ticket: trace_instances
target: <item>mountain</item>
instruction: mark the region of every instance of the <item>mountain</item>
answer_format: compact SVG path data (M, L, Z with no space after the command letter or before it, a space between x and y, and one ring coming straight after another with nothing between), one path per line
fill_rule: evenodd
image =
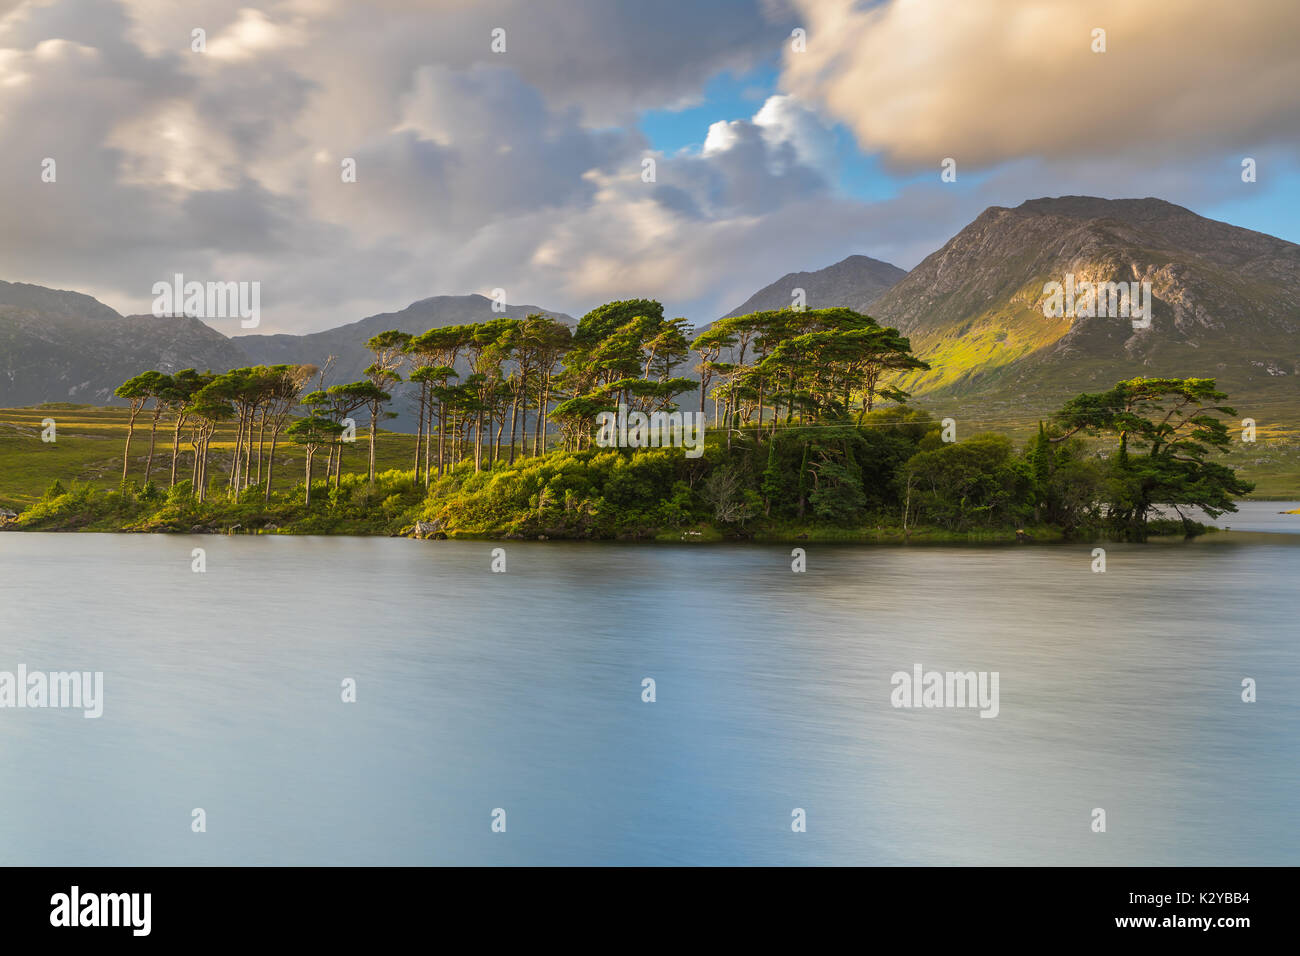
M440 296L418 301L397 312L378 314L323 332L301 335L247 335L231 339L194 317L124 316L88 295L20 283L0 282L0 408L61 401L95 404L119 404L112 391L125 380L145 370L154 369L170 373L185 368L220 371L254 364L307 363L322 366L334 356L326 384L349 382L362 378L373 357L365 348L366 339L390 328L419 334L430 328L539 313L573 325L571 316L529 305L507 306L503 312L493 312L491 300L480 295ZM408 427L407 386L396 387L394 409L400 415L386 426L399 429Z
M1158 198L1114 200L1069 196L1031 200L1015 208L991 207L888 290L871 308L872 317L909 335L915 351L933 364L933 372L913 377L907 386L918 394L995 402L1034 415L1080 390L1099 390L1125 377L1196 376L1216 378L1233 397L1297 402L1296 377L1300 370L1300 245L1200 216ZM1045 283L1064 282L1068 273L1078 282L1150 282L1154 316L1148 329L1135 330L1129 317L1045 317Z
M1030 200L1014 208L990 207L909 273L865 256L853 256L817 272L791 273L751 297L732 314L789 306L792 288L804 288L808 306L851 306L903 331L933 369L904 383L929 408L970 406L1032 421L1080 390L1100 390L1123 378L1142 376L1216 377L1246 416L1257 406L1262 425L1270 408L1300 408L1300 245L1209 219L1157 198L1112 200L1071 196ZM320 365L335 356L328 383L357 380L370 360L365 339L388 328L418 333L432 327L541 312L572 324L571 317L524 304L493 313L490 300L478 295L432 297L334 329L306 335L246 335L231 339L195 319L121 315L87 295L0 281L0 407L52 401L109 402L114 387L141 370L224 369L256 363L303 362ZM1150 282L1154 312L1150 328L1135 330L1129 317L1044 316L1045 284L1064 281L1069 274L1078 282ZM410 402L400 393L394 409L406 415Z
M492 300L478 294L460 296L437 296L417 301L399 311L373 315L352 323L321 332L302 335L282 334L270 335L252 334L239 336L233 340L253 364L308 363L323 367L332 355L336 359L329 377L330 383L351 382L364 377L364 370L373 360L373 355L365 349L365 341L378 333L394 329L419 335L432 328L486 321L501 317L522 318L537 312L573 326L575 321L569 316L530 305L506 306L502 312L492 311Z
M493 301L481 295L437 296L417 301L399 311L374 315L346 325L312 334L243 335L234 340L253 364L308 363L323 368L334 357L325 384L337 384L360 380L374 358L364 345L368 339L383 331L396 330L418 334L433 328L487 321L501 317L522 318L537 312L572 326L576 323L571 316L530 305L506 306L500 313L492 310ZM394 400L391 407L396 416L383 426L398 431L415 431L416 388L400 382L390 390ZM463 363L458 363L463 375L468 372Z
M791 307L794 289L804 289L806 308L846 307L866 313L885 291L897 283L907 274L904 270L885 262L861 255L853 255L816 272L793 272L762 288L724 318L758 311L777 310Z
M128 378L150 368L172 373L186 367L224 369L248 363L242 351L223 335L195 318L142 315L123 316L87 295L18 284L0 283L0 406L19 406L55 401L107 404L113 401L113 390Z
M0 281L0 309L9 308L40 313L72 319L100 320L121 318L117 312L90 296L73 291L55 290L29 284Z

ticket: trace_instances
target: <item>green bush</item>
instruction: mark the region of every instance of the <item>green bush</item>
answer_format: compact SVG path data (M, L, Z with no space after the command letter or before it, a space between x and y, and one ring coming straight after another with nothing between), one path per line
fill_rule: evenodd
M178 482L168 490L166 499L169 504L173 504L190 501L194 497L193 483L189 478Z
M1025 459L1016 457L1010 439L1000 434L982 433L961 442L946 443L932 450L919 452L907 461L899 480L914 523L930 522L950 530L963 531L977 525L1022 524L1033 512L1034 486L1032 465Z

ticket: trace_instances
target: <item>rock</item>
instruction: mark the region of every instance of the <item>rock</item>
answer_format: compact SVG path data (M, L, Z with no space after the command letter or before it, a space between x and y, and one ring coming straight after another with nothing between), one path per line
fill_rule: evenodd
M433 538L439 535L443 529L443 525L441 521L436 520L432 522L417 521L414 527L411 535L418 539L426 539Z
M548 536L544 535L538 535L537 540L541 541L545 541L548 540Z
M263 528L264 531L279 531L279 526L274 523L267 523Z

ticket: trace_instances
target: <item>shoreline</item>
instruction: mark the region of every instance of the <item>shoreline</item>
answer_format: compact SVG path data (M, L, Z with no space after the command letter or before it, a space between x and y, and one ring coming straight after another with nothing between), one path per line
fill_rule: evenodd
M10 525L0 531L25 534L259 538L264 537L302 538L306 537L502 543L577 543L611 545L788 545L796 547L807 545L904 547L909 546L1004 546L1164 543L1192 540L1207 536L1268 534L1286 536L1288 532L1243 531L1202 525L1193 534L1151 533L1144 543L1092 535L1071 537L1055 529L1035 529L1021 534L1015 528L963 533L931 528L914 529L905 534L899 529L883 528L857 531L813 529L795 534L767 531L748 534L678 531L613 537L500 534L461 532L423 536L407 533L371 533L277 530L207 529L202 530L70 528L22 528Z

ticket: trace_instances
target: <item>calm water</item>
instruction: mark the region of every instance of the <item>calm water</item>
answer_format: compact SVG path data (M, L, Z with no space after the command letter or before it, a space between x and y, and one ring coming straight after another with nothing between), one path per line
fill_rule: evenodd
M88 721L76 710L0 709L0 856L2 864L1300 864L1300 517L1275 514L1296 504L1254 503L1224 520L1238 531L1192 542L1107 547L1108 572L1092 573L1091 546L808 548L808 573L791 574L789 548L506 543L508 572L489 573L491 543L274 537L0 534L0 670L104 670L104 716ZM890 675L919 663L927 669L1000 672L1000 711L892 709ZM1258 680L1258 703L1240 701L1242 677ZM207 573L191 572L191 548L207 549ZM1106 809L1108 833L1090 832L1092 808ZM191 833L191 809L207 811L207 833ZM790 831L794 807L807 810L807 833ZM358 702L341 702L340 682L356 679ZM641 702L642 678L657 681L657 702ZM507 832L491 833L491 812L506 809Z

